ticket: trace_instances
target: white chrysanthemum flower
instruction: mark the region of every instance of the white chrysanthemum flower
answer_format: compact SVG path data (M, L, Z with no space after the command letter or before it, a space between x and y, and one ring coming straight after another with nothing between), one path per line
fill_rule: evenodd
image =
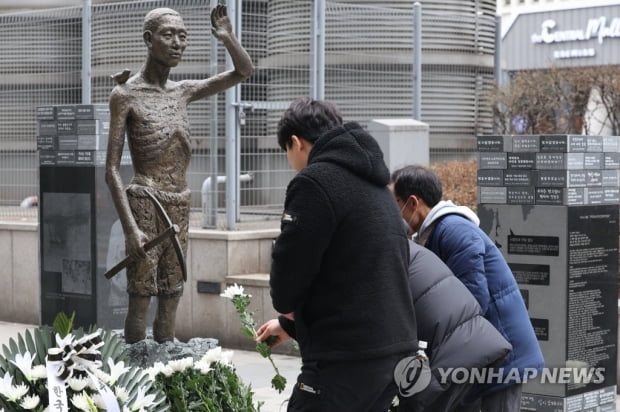
M74 339L74 335L72 334L68 334L64 337L61 337L57 332L55 336L56 340L56 344L58 348L63 349L64 349L65 346L70 345L73 343Z
M232 365L232 359L234 352L232 351L222 351L220 360L219 362L226 365Z
M15 359L10 361L13 364L20 370L28 381L33 381L32 374L32 363L35 357L36 357L36 353L31 355L29 351L27 351L23 354L19 353L16 354Z
M101 393L96 393L91 396L91 397L98 410L106 410L107 405L106 404L104 398L99 394Z
M99 386L97 381L93 379L88 379L87 386L88 390L89 388L91 392L96 392L99 390Z
M109 375L110 375L110 379L108 382L109 385L114 385L119 378L125 373L131 369L130 367L126 366L122 360L117 363L110 357L107 361L110 370Z
M9 390L13 384L13 378L9 373L8 370L0 381L0 393L4 393Z
M32 380L34 381L42 379L47 379L47 371L45 365L34 365L32 369Z
M124 404L127 400L129 397L129 393L126 389L125 387L117 386L114 388L114 392L116 397L120 402Z
M209 365L214 362L218 362L224 364L230 364L232 359L233 353L232 351L222 351L222 348L219 346L209 350L200 360L203 361L209 364Z
M211 370L210 363L206 362L207 361L199 360L201 361L197 361L194 365L194 368L199 371L203 374L206 374Z
M167 377L172 375L173 371L169 366L165 365L161 362L155 362L153 366L152 367L147 369L146 372L150 377L152 381L154 381L157 375L161 373L162 374Z
M194 362L192 357L188 357L184 358L175 360L172 360L168 362L168 366L174 371L172 372L182 372L187 369L192 367Z
M130 408L131 411L144 410L148 410L148 408L154 404L155 396L154 394L147 395L145 390L143 387L139 387L137 396Z
M28 393L28 387L24 383L19 385L12 385L3 389L7 389L2 393L10 402L16 402Z
M91 370L96 377L103 382L107 384L111 384L112 377L107 373L100 369L94 369L92 370Z
M210 349L205 353L201 359L201 361L203 361L209 364L210 364L219 360L221 356L222 347L218 346L216 348Z
M71 398L71 402L75 407L81 411L88 412L98 412L97 406L86 392L82 391L81 393L76 394Z
M89 384L90 380L86 377L71 377L67 382L70 388L75 392L80 392Z
M160 373L167 377L171 376L174 372L174 371L170 366L166 364L160 369Z
M247 295L245 294L243 286L237 285L237 283L233 283L235 284L232 286L227 287L224 292L220 294L221 297L225 297L231 299L232 299L236 296L247 296L251 297L251 295Z
M38 395L34 394L34 395L25 396L20 404L21 408L29 410L34 409L38 406L40 402L40 398Z

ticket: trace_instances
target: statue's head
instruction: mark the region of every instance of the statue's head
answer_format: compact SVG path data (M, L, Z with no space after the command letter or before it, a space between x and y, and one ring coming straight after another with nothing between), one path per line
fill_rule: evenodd
M144 20L143 27L143 32L149 31L154 32L162 22L163 18L167 16L174 16L178 18L182 24L182 19L179 13L173 9L167 8L156 8L147 13Z
M167 8L158 8L151 11L145 16L143 30L143 38L149 50L150 56L164 65L172 67L178 64L187 45L187 32L180 14L174 10Z

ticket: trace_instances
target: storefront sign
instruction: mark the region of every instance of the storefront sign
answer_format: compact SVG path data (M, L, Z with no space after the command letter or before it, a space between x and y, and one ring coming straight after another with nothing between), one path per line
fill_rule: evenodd
M620 65L620 4L613 5L575 8L562 10L551 10L520 14L508 30L502 41L503 57L505 61L504 69L510 71L540 69L552 67L569 67L611 65Z
M613 38L620 37L620 18L615 18L609 19L604 16L597 18L589 19L584 28L579 28L564 30L560 30L556 21L552 19L548 19L542 22L540 33L533 33L531 36L531 42L535 44L546 43L546 44L553 43L577 41L585 41L593 39L597 39L599 44L602 44L606 38Z

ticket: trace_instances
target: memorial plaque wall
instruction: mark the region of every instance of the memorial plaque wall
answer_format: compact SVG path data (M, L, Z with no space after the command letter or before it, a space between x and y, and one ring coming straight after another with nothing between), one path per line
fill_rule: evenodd
M111 280L107 280L103 275L107 269L124 257L124 236L105 181L105 161L109 120L108 105L64 105L37 107L40 195L41 307L43 324L51 324L57 313L62 311L69 315L75 312L75 326L87 326L96 324L101 327L122 328L127 310L126 281L124 271ZM128 152L123 158L121 171L127 182L132 172Z
M581 411L615 411L616 398L618 239L619 234L618 181L618 137L556 135L542 136L479 136L478 143L480 160L478 177L479 193L478 213L481 227L498 246L509 264L520 287L546 362L546 369L523 387L522 411L564 412ZM492 167L488 159L506 157L505 168Z

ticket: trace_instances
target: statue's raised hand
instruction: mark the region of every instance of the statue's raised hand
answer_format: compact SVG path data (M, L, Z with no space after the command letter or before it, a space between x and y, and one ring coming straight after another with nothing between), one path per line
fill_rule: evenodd
M221 40L225 37L229 36L233 33L232 26L229 18L227 14L226 6L222 5L216 5L211 12L211 16L212 32L215 37Z

